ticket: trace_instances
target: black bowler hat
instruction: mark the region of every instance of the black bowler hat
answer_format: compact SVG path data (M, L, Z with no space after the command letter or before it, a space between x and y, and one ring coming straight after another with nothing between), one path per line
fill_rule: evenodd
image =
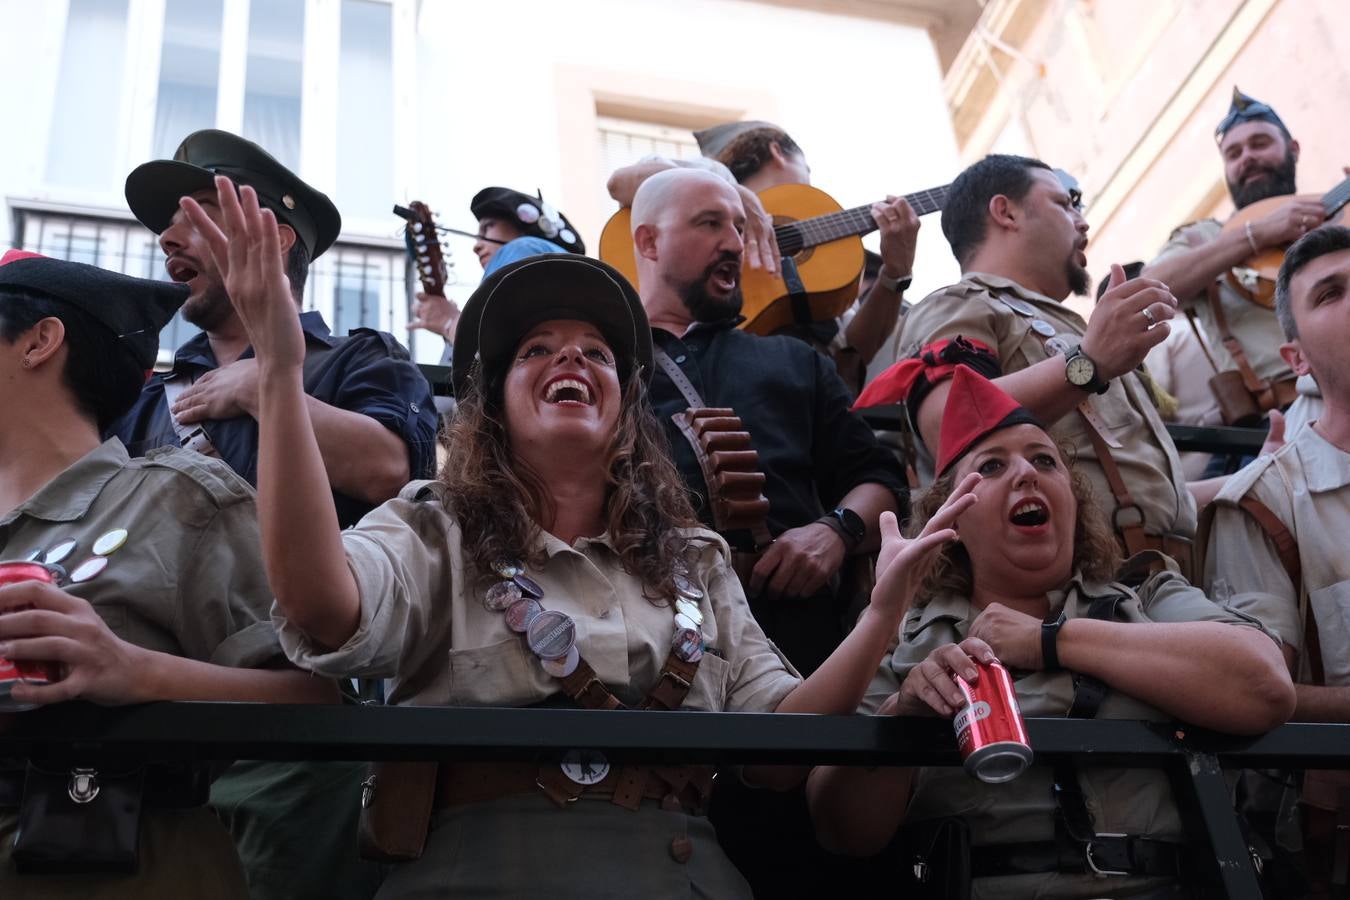
M188 298L190 292L186 285L131 277L86 264L54 259L19 250L10 250L0 258L0 293L8 289L40 294L80 310L107 328L120 349L133 359L141 370L150 370L154 365L159 345L159 333Z
M341 230L341 216L332 201L324 194L309 186L257 144L223 130L205 129L191 134L180 143L172 160L157 160L141 164L128 175L125 185L125 196L132 213L157 235L167 229L179 207L179 198L201 190L214 190L214 175L225 175L239 185L251 185L257 193L260 205L273 210L279 222L289 225L314 260L332 245Z
M559 245L562 249L579 254L585 253L584 243L575 229L562 213L543 200L541 194L534 197L512 189L494 186L485 188L477 193L470 202L470 210L477 220L491 217L503 219L515 225L526 235L539 237Z
M581 320L597 326L614 354L622 385L636 372L649 379L653 353L650 327L637 291L617 270L599 260L567 253L531 256L500 268L485 279L466 302L458 323L454 347L452 377L456 396L464 396L473 362L478 359L483 377L489 385L498 382L522 336L541 322L564 319Z

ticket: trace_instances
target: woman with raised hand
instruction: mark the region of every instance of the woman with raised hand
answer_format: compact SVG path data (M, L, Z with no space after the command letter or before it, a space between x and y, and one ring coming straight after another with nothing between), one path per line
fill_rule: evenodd
M453 375L460 408L449 439L449 463L436 481L411 484L349 531L340 532L299 387L302 340L286 295L272 216L252 195L221 181L222 232L187 198L183 207L209 239L260 362L259 510L265 557L284 645L295 662L323 674L392 678L391 703L415 705L534 706L852 713L906 611L912 573L953 534L947 525L974 501L958 491L916 540L900 538L894 517L884 519L878 586L852 635L811 678L802 681L754 623L720 537L699 528L644 398L652 351L649 327L634 288L605 264L573 254L534 256L495 271L467 301L456 337ZM559 763L459 763L440 766L430 833L421 857L396 868L381 896L540 896L747 897L746 883L724 857L704 817L712 773L701 767L612 766L598 753L573 753ZM747 770L746 779L765 786L790 787L805 771L778 767Z
M1106 521L1091 499L1087 484L1033 415L942 348L903 364L897 378L882 376L906 395L916 385L953 377L942 423L936 482L915 507L916 528L974 480L974 503L954 522L961 539L943 547L903 621L899 644L878 672L861 710L886 715L954 715L966 704L953 676L977 680L976 662L1001 661L1012 673L1023 716L1181 720L1224 732L1255 734L1284 722L1292 712L1294 693L1276 641L1256 621L1218 605L1185 581L1161 553L1140 554L1126 570L1152 563L1156 571L1113 581L1119 559ZM1203 867L1205 848L1189 848L1166 776L1161 770L1084 767L1062 764L1032 767L1007 784L985 784L958 768L817 768L809 778L808 796L820 841L835 852L869 856L900 836L906 858L930 878L906 897L1043 898L1197 898L1190 876Z

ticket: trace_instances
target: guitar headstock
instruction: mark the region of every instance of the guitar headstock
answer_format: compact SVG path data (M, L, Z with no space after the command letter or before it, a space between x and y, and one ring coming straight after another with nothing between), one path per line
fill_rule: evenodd
M437 227L431 209L422 201L411 201L407 207L394 206L393 212L406 220L405 239L409 254L414 261L423 290L427 293L444 296L448 274L448 267L437 234Z

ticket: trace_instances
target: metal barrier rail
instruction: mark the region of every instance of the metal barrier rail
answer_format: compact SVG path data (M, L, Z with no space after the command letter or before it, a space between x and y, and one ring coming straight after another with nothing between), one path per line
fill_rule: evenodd
M1265 432L1261 429L1228 427L1208 427L1168 424L1167 429L1178 450L1241 455L1257 455L1265 438ZM877 430L897 431L901 429L902 408L898 404L869 408L861 413L868 425ZM438 396L452 396L450 367L420 363L419 367L432 386L434 394Z
M203 703L164 703L112 709L74 703L0 718L0 757L72 755L118 760L340 759L359 760L548 759L578 745L603 751L615 761L883 765L960 765L950 722L932 718L834 717L799 715L549 709L362 707ZM1222 735L1172 723L1031 718L1026 722L1038 764L1067 756L1086 766L1103 765L1160 768L1168 772L1189 833L1205 833L1213 853L1213 876L1230 900L1261 900L1258 880L1233 811L1222 767L1350 768L1350 725L1291 724L1254 738Z

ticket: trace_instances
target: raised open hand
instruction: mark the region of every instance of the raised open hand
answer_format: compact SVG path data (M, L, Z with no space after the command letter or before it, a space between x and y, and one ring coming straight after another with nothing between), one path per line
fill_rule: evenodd
M959 537L955 525L960 516L978 500L973 490L982 478L978 473L969 473L954 489L951 494L915 538L906 538L900 533L895 514L888 512L882 514L880 524L882 542L876 566L876 584L871 596L871 604L898 621L904 616L924 578L930 570L943 546Z
M261 369L301 367L305 356L304 338L286 274L277 221L273 212L259 205L256 193L251 186L242 186L236 195L234 182L218 175L215 181L224 228L216 225L191 197L182 197L180 205L194 226L205 238L215 261L224 278L227 293L245 328Z

